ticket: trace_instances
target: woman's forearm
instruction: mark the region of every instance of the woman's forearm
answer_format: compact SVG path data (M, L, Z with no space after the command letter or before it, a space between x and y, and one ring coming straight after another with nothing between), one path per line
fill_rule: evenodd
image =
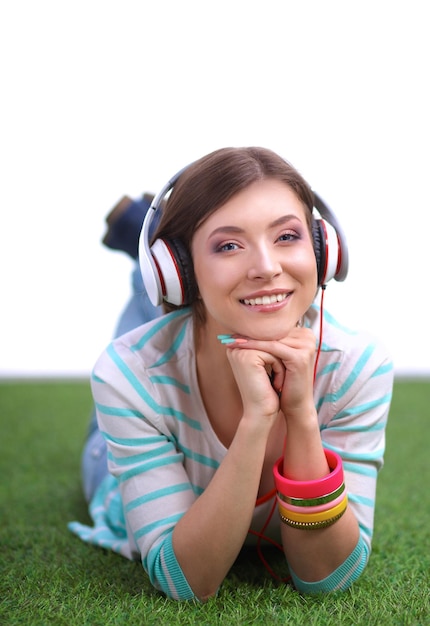
M203 600L215 593L233 564L243 544L251 522L259 487L266 446L267 434L259 428L255 428L242 419L230 448L208 487L176 525L173 534L173 546L177 560L190 586L197 597Z
M352 552L357 544L359 533L358 523L351 509L348 506L345 512L334 524L326 528L307 530L293 528L281 522L282 540L285 554L289 564L296 575L303 580L309 582L319 581L331 574ZM330 471L326 459L316 419L311 416L310 420L294 423L289 421L283 468L284 476L292 480L307 481L317 480L327 475Z

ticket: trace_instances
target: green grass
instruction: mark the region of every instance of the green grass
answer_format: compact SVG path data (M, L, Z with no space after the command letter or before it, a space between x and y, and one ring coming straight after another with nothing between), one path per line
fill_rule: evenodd
M241 555L216 597L204 605L170 601L153 590L140 566L112 553L85 545L66 529L68 520L89 521L80 486L79 466L81 449L91 406L90 390L86 382L35 382L0 383L1 456L0 460L0 624L8 625L159 625L194 624L201 626L262 624L267 625L414 625L430 624L429 587L430 578L429 505L429 420L430 381L396 381L387 437L386 465L380 475L375 533L371 561L364 574L348 592L319 597L303 597L286 585L279 584L266 574L254 552ZM282 559L274 554L271 563L282 570Z

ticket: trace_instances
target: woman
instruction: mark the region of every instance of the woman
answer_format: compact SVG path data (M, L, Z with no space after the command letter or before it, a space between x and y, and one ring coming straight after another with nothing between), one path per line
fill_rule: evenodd
M316 261L312 191L296 170L278 156L264 148L218 150L191 165L179 177L163 211L154 239L181 246L180 259L184 296L179 306L168 305L170 313L135 329L112 342L94 367L92 386L100 429L107 444L109 472L96 490L90 506L96 527L71 526L85 540L111 548L133 559L140 556L153 584L172 598L204 600L215 594L244 544L257 542L259 535L282 544L295 588L305 593L347 588L362 572L370 554L377 470L382 466L385 428L392 388L392 366L384 350L367 335L349 332L313 302L321 284L325 288L323 270ZM143 252L143 276L150 261Z

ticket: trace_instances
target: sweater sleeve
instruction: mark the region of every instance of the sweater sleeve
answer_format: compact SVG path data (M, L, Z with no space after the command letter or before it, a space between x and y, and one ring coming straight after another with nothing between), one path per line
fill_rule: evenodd
M127 359L122 356L120 342L114 342L100 358L94 369L91 383L100 429L107 442L109 471L116 480L122 504L127 534L132 554L139 555L153 585L174 599L190 599L194 596L177 561L172 544L173 530L177 522L189 508L197 497L185 469L183 454L175 444L174 437L160 416L169 409L161 405L155 388L145 373L139 360L127 353Z
M307 582L300 579L293 571L290 566L290 573L295 587L302 593L310 594L321 593L325 593L335 591L343 591L350 587L353 582L359 577L365 568L368 560L369 554L367 545L364 541L361 534L355 548L349 557L333 572L327 577L320 581L312 582Z

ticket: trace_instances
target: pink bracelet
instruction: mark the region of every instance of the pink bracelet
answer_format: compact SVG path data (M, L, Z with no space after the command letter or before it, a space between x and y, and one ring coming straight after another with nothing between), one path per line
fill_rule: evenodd
M283 463L283 456L275 464L273 470L275 485L278 492L287 497L294 498L318 498L333 492L341 486L344 481L343 468L341 457L336 453L330 450L324 449L325 455L331 472L322 478L309 481L297 481L286 478L282 475Z
M345 491L345 484L343 481L339 488L332 492L323 496L315 498L292 498L285 495L280 492L275 491L280 499L289 504L294 506L301 507L315 506L325 504L336 499L341 493Z
M304 507L292 505L286 502L279 497L279 495L277 499L280 506L284 509L288 511L296 512L301 513L313 513L322 512L330 509L334 507L340 503L345 497L345 492L342 492L340 496L333 500L324 504Z

